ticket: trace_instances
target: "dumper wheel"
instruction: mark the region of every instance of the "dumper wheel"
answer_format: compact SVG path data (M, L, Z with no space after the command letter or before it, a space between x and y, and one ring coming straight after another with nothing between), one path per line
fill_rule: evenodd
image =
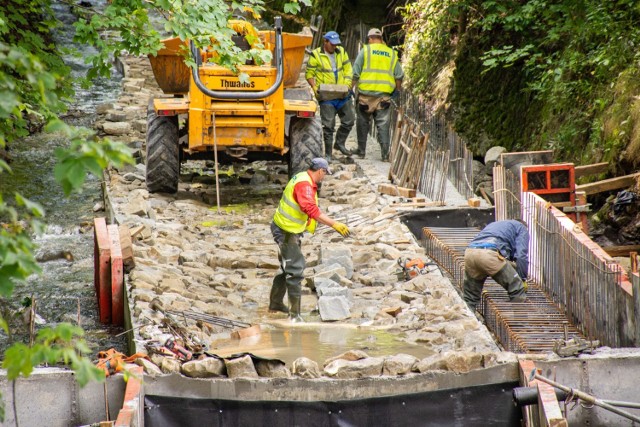
M323 157L324 152L322 130L321 122L319 117L313 118L292 118L290 123L289 140L289 176L291 177L301 171L307 170L313 158L318 157Z
M149 192L160 192L173 193L177 192L180 170L179 140L178 133L178 116L158 116L155 112L151 101L148 111L148 124L146 136L146 184Z

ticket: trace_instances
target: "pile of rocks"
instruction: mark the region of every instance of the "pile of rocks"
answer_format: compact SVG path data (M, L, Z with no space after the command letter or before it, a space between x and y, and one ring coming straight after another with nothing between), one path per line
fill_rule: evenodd
M263 358L250 354L235 355L231 357L203 356L199 359L182 362L175 358L157 355L151 355L151 361L141 358L135 361L143 367L146 373L152 376L166 374L177 373L193 378L289 378L296 377L310 379L315 379L324 377L340 379L352 379L385 376L404 376L436 371L444 372L465 373L475 369L488 368L499 364L517 362L517 356L512 353L500 353L450 352L439 354L420 360L412 355L400 354L384 357L370 357L366 352L359 350L351 350L324 361L323 369L317 362L305 357L295 359L290 370L281 360Z
M137 350L144 350L145 344L163 342L168 333L162 314L152 308L151 302L158 299L166 309L203 313L258 325L274 317L266 311L272 279L278 267L277 248L270 234L269 225L287 178L283 164L275 162L256 162L235 172L239 178L222 180L218 196L210 163L191 162L185 167L193 172L182 175L178 193L174 195L148 193L145 186L145 167L143 163L106 173L108 208L117 223L133 230L135 266L126 279ZM446 369L458 372L490 365L502 360L499 350L487 330L466 307L451 283L437 270L407 282L398 276L398 258L424 257L424 251L406 226L386 209L394 197L377 194L376 183L381 176L363 175L359 165L345 161L333 164L334 175L326 177L321 191L320 206L323 211L349 225L353 235L346 239L327 227L303 239L302 248L307 261L306 284L302 302L303 314L318 310L320 320L350 323L365 327L384 327L406 336L406 340L424 346L432 356L422 360L405 355L378 358L355 352L326 362L323 370L300 358L291 368L294 375L309 377L321 376L398 375L435 369ZM142 158L147 100L158 93L146 59L124 57L123 93L119 100L102 108L103 117L96 126L114 138L129 144L138 158ZM244 356L243 361L211 358L179 364L164 359L156 361L163 372L180 372L193 376L210 368L217 375L234 375L233 363L249 363ZM186 319L183 326L192 338L213 352L214 338L224 332L219 328ZM254 369L260 377L264 369L254 362ZM214 206L218 197L225 202L219 209ZM288 371L274 369L275 375L284 375Z

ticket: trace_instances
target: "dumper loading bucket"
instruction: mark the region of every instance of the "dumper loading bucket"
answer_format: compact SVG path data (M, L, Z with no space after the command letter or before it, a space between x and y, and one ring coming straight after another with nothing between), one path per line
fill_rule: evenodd
M189 91L190 71L184 61L183 51L188 45L178 37L162 40L164 47L158 51L156 56L149 55L151 66L157 83L165 94L185 94ZM305 49L312 41L313 37L309 35L283 33L284 69L283 83L285 87L292 87L296 85L304 58ZM275 47L275 31L260 31L259 35L265 46L273 52Z
M187 52L188 44L177 37L162 40L164 47L158 51L156 56L149 55L149 58L154 76L158 85L165 94L183 94L188 92L189 88L190 71L188 66L184 62L184 52Z
M287 33L283 33L284 69L284 74L283 83L285 87L294 87L299 77L300 71L304 60L305 48L310 45L313 39L312 35L297 34ZM275 41L275 31L262 31L258 33L266 47L269 47L272 52L274 51Z

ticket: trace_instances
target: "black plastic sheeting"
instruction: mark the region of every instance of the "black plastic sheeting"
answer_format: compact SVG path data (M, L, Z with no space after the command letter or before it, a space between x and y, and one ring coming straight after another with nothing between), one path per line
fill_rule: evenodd
M316 426L320 427L393 426L458 426L462 427L511 426L520 426L521 410L514 405L512 398L512 389L518 386L518 382L514 382L404 395L332 402L270 401L246 401L185 398L145 395L145 427L167 427L262 426L269 427ZM357 386L357 382L350 382L348 387Z
M470 208L458 207L456 208L443 208L424 210L420 210L403 212L401 220L409 229L420 243L424 237L421 229L424 227L475 228L481 229L489 223L494 221L494 208Z

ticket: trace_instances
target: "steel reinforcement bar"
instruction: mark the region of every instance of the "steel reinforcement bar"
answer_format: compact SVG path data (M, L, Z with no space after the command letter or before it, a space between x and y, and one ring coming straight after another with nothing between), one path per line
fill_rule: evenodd
M408 91L404 91L398 103L394 102L391 123L395 124L391 130L393 134L391 140L398 141L402 139L402 135L409 126L415 135L426 138L426 151L416 168L412 173L420 175L417 188L426 196L434 201L444 201L444 190L447 178L463 197L469 198L474 196L472 161L473 157L464 141L451 127L442 115L434 114L431 108ZM401 169L401 165L395 165L397 158L392 158L391 172Z
M494 169L494 187L496 206L496 220L511 219L523 219L529 226L530 241L529 254L530 261L529 275L567 318L590 340L599 340L602 345L613 347L631 347L640 345L640 292L634 292L632 285L620 266L582 231L581 227L576 224L562 212L536 194L519 192L519 178L502 167L497 165Z
M509 351L524 353L539 353L552 351L555 341L577 338L584 338L580 332L545 294L536 283L530 283L526 303L511 303L504 289L490 278L485 285L478 310L484 317L488 329L494 333L503 347ZM456 228L424 227L423 232L423 241L426 252L437 264L452 276L454 284L462 291L464 275L464 251L479 229L475 228Z

